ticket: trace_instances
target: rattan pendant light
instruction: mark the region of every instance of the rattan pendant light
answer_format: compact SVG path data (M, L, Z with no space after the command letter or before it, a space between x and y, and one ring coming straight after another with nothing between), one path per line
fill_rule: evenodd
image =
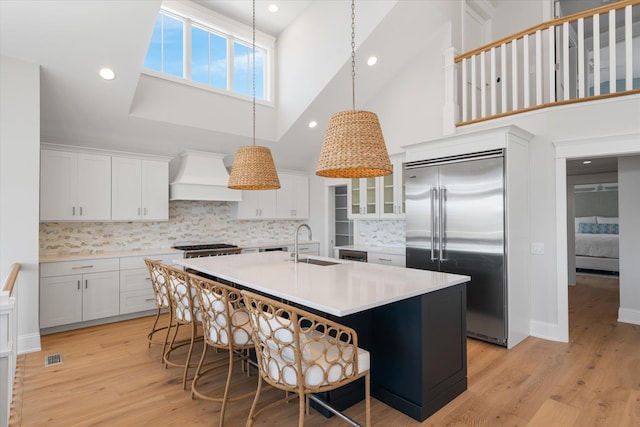
M352 110L335 113L330 117L316 169L316 175L334 178L360 178L382 176L392 173L392 168L377 115L374 112L355 110L355 0L352 0L352 28L351 38L352 76Z
M255 145L256 122L255 55L255 0L253 0L253 29L252 52L253 92L253 102L252 107L253 117L253 145L239 147L233 162L228 183L228 188L242 190L272 190L281 188L275 165L269 148Z

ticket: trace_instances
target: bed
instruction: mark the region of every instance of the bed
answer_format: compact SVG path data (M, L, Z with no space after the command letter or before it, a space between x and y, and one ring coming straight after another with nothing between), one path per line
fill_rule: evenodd
M575 218L576 224L575 242L576 264L576 269L599 270L603 270L615 272L619 272L619 226L617 217L609 217L594 216L590 217L579 217Z

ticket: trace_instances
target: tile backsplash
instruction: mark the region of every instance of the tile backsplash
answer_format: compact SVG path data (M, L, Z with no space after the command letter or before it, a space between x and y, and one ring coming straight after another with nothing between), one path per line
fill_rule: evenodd
M360 245L367 246L381 246L401 247L405 246L405 220L358 220L357 233L355 237L355 242Z
M179 243L195 243L199 242L239 244L269 240L277 241L290 240L299 221L278 220L250 221L240 221L231 216L230 202L178 201L171 201L169 207L169 222L60 222L40 223L40 255L75 254L73 253L88 254L104 252L167 248Z

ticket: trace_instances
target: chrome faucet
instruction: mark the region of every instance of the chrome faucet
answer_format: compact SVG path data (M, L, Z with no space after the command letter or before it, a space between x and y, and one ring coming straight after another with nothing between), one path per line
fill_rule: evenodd
M310 228L307 224L303 223L303 224L298 225L295 231L294 240L294 246L293 261L297 263L299 259L299 255L298 250L299 250L298 241L299 230L303 227L307 227L309 234L309 240L312 240L312 232Z

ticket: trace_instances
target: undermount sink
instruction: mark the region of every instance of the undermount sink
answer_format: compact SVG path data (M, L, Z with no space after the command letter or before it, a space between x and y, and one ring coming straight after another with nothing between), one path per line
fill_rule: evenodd
M326 266L340 264L337 262L335 262L317 259L309 258L303 258L305 259L301 259L297 262L302 263L304 263L317 265L322 266Z

